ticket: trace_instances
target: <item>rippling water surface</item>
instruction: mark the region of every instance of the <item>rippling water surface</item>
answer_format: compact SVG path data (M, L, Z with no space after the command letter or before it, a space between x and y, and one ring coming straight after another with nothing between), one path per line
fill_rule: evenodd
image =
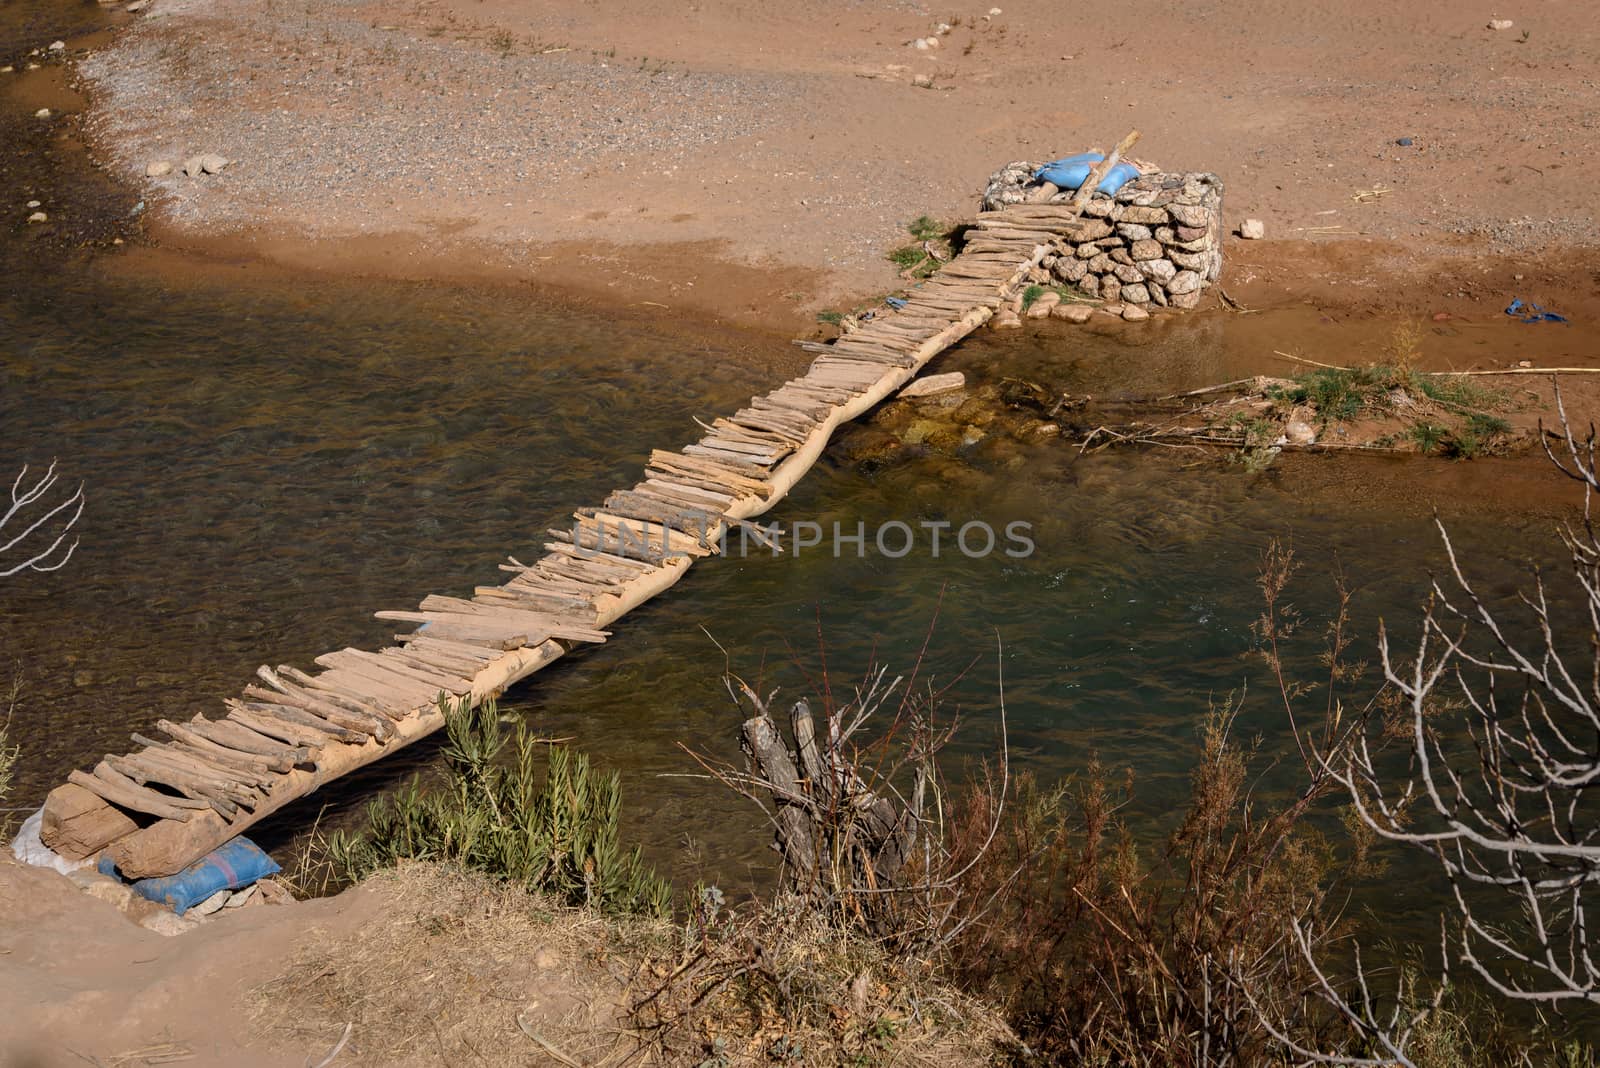
M13 234L5 238L0 308L0 413L6 470L59 459L64 480L87 484L80 548L67 569L0 585L0 679L21 678L15 733L24 753L12 803L31 811L51 786L160 719L217 712L263 662L300 664L333 647L379 645L392 630L370 614L502 579L497 562L537 552L543 530L634 479L651 447L674 447L698 435L689 417L728 410L783 378L795 359L781 342L562 310L521 291L311 280L244 285L172 283L83 263L41 266ZM968 719L956 755L989 756L996 748L1001 666L1015 762L1050 778L1080 769L1092 753L1142 781L1136 815L1156 826L1185 790L1196 724L1209 701L1248 686L1240 730L1287 754L1290 737L1251 649L1259 556L1271 536L1290 537L1306 568L1295 602L1314 621L1331 608L1334 566L1353 576L1360 653L1368 655L1379 615L1405 628L1441 555L1428 521L1428 465L1325 457L1283 461L1262 475L1188 454L1125 452L1084 456L1049 442L988 445L959 461L930 454L867 473L834 448L772 517L871 527L883 521L1029 522L1036 552L1024 559L917 550L902 559L815 553L706 561L675 589L620 621L610 642L565 659L508 694L506 710L625 773L628 828L665 867L741 886L768 869L762 828L740 802L700 779L681 745L736 760L738 715L718 683L724 665L800 694L826 661L836 687L878 658L904 672L927 640L923 676L960 680L949 699ZM1013 374L1075 391L1188 389L1257 369L1227 317L1203 316L1134 337L1060 332L1024 340L977 337L941 361L981 382ZM1549 519L1478 514L1455 499L1449 505L1457 542L1501 598L1551 544ZM259 829L262 842L284 849L326 803L328 823L354 824L363 801L439 761L430 741L336 785ZM1316 625L1291 660L1304 675L1315 671ZM1296 781L1287 761L1266 777L1267 793ZM1430 899L1410 891L1421 931Z
M648 450L694 437L690 415L726 410L783 377L781 343L667 329L544 307L527 294L355 282L219 286L167 285L84 267L48 278L11 276L0 318L0 416L17 462L60 461L65 479L88 484L81 546L67 569L0 588L0 647L24 686L17 724L25 752L15 803L31 807L72 768L127 745L128 731L218 708L263 662L305 665L320 651L383 642L390 630L370 613L499 579L498 561L536 552L543 530L635 476ZM1184 788L1196 722L1210 699L1252 685L1241 727L1281 747L1288 739L1251 652L1257 559L1270 536L1290 536L1307 566L1299 606L1313 616L1329 607L1335 560L1358 580L1357 617L1369 643L1378 613L1405 620L1439 551L1423 510L1304 487L1318 460L1281 464L1262 475L1184 454L1121 452L1080 457L1060 443L1000 445L959 461L930 454L866 473L833 449L773 516L854 527L889 522L1028 522L1037 551L1025 559L930 554L926 536L908 557L754 554L702 563L678 587L619 622L610 643L566 659L511 692L507 709L626 773L630 828L660 861L681 872L700 862L729 882L766 867L761 830L737 802L699 779L679 744L735 758L738 716L717 681L724 664L800 692L820 668L819 635L836 685L859 673L873 656L908 671L937 616L923 673L946 680L970 668L951 696L968 718L962 753L983 756L995 746L1000 660L1016 761L1051 776L1080 767L1090 754L1137 771L1150 813L1165 811ZM1227 334L1185 327L1137 348L1084 333L1026 346L979 338L945 358L978 380L1016 373L1082 390L1127 373L1143 389L1210 382L1229 359ZM1517 571L1504 545L1547 542L1547 520L1461 519L1455 527L1506 590ZM438 760L426 743L324 792L331 822L353 821L360 801ZM261 831L278 844L305 830L316 800ZM1312 641L1297 664L1312 669Z

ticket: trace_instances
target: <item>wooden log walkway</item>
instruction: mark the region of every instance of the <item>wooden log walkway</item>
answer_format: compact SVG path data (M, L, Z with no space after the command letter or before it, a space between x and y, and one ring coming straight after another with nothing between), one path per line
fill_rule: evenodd
M123 756L108 755L89 771L75 771L45 802L41 835L49 847L74 860L105 851L128 879L167 875L181 870L256 822L331 781L442 727L441 695L485 701L581 644L603 642L613 621L674 584L694 562L716 553L724 533L775 506L818 459L836 427L861 415L903 387L926 363L990 319L1048 253L1062 251L1079 225L1075 205L1029 204L983 215L971 225L963 251L907 297L904 307L878 315L833 343L797 342L817 355L808 372L708 426L705 436L676 452L654 451L641 481L576 514L572 529L551 531L541 559L501 565L512 576L503 585L477 587L470 597L430 595L414 611L378 611L377 618L420 625L378 651L347 648L316 657L316 673L263 666L221 717L157 722L164 741L134 734L135 751Z

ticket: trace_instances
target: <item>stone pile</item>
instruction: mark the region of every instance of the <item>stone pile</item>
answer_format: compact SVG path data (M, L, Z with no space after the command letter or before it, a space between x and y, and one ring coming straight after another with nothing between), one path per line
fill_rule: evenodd
M1221 277L1221 179L1207 173L1166 174L1151 173L1128 182L1111 197L1097 192L1084 206L1085 227L1072 248L1063 255L1046 258L1043 265L1053 281L1106 301L1142 306L1194 308L1204 289ZM989 179L982 210L991 211L1027 201L1040 185L1033 177L1043 164L1018 161L1003 168ZM1050 197L1051 202L1069 201L1073 192L1064 190Z

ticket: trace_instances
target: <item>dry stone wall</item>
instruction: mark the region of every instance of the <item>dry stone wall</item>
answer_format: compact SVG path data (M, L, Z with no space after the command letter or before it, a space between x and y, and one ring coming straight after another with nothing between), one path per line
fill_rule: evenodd
M1085 227L1071 251L1044 263L1055 281L1109 302L1179 308L1194 308L1204 290L1221 276L1221 226L1222 180L1210 173L1165 174L1152 172L1128 182L1111 197L1097 192L1084 206ZM1025 201L1040 185L1032 177L1043 165L1020 161L1006 165L991 178L985 193L982 210L991 211ZM1071 200L1071 190L1052 195L1051 201Z

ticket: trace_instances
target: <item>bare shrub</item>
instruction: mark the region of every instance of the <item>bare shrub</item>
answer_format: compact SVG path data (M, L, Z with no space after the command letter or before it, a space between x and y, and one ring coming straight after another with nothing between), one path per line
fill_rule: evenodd
M1571 582L1551 587L1541 573L1512 614L1491 606L1464 571L1444 524L1435 520L1448 562L1448 576L1433 581L1414 642L1404 650L1380 627L1379 650L1388 692L1339 736L1295 730L1314 776L1331 776L1348 796L1359 827L1368 835L1417 850L1436 861L1448 894L1436 975L1401 971L1385 985L1377 982L1357 951L1347 980L1319 959L1325 933L1307 918L1295 918L1288 928L1299 954L1313 973L1312 989L1347 1025L1340 1040L1319 1045L1293 1035L1264 1004L1262 1013L1293 1055L1322 1063L1423 1065L1436 1062L1437 1036L1464 979L1480 985L1503 1004L1530 1007L1539 1032L1557 1036L1539 1055L1568 1064L1594 1064L1593 1048L1561 1037L1568 1027L1551 1016L1565 1011L1594 1026L1600 1001L1600 969L1588 910L1600 889L1600 547L1590 507L1600 486L1594 426L1581 442L1573 432L1557 390L1560 454L1545 439L1546 456L1566 475L1584 485L1583 521L1561 527ZM1534 1063L1534 1051L1522 1049L1515 1063Z
M76 536L62 549L68 535L81 516L84 504L82 484L70 496L50 507L48 500L57 483L56 464L52 462L46 473L24 487L30 469L26 464L15 478L11 490L11 503L0 517L0 578L9 578L26 571L46 572L58 570L69 561L78 543Z

